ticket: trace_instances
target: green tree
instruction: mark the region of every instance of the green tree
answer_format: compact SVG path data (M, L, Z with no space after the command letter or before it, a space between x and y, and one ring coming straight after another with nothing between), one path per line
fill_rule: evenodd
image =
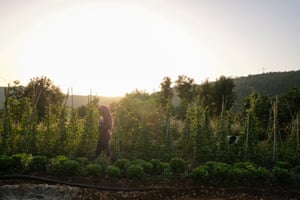
M234 102L235 98L235 95L233 91L234 85L233 79L229 78L224 77L226 76L222 76L214 83L213 87L214 93L213 100L215 104L215 112L217 115L223 111L229 110L232 106Z
M188 77L184 75L180 75L176 81L175 84L175 90L177 94L180 99L180 104L177 108L176 117L180 120L184 120L186 116L186 111L189 103L193 102L196 95L195 90L195 88L194 79Z
M25 89L25 93L24 95L30 99L34 108L36 108L38 118L39 122L45 116L46 112L46 108L48 104L52 103L61 105L63 103L64 99L64 94L61 92L59 87L55 86L51 80L49 78L45 77L34 77L36 78L32 78L28 84Z
M160 102L165 116L166 126L166 136L165 141L166 139L166 145L165 143L166 150L170 155L171 158L173 151L173 139L171 130L171 113L173 108L172 101L173 97L173 93L171 85L171 80L169 77L165 77L163 81L160 85L161 85L161 98Z

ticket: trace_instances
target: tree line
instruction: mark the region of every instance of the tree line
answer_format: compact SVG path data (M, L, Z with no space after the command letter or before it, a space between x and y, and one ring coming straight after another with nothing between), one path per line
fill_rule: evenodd
M264 96L253 90L249 96L243 100L242 108L236 111L231 110L236 100L236 95L233 91L235 86L233 79L223 76L219 77L215 82L206 81L200 84L195 83L194 79L181 74L174 82L167 76L162 81L160 91L150 94L146 92L137 90L127 94L121 100L110 105L114 120L113 136L111 142L113 157L135 159L139 158L147 160L154 159L168 160L173 157L180 157L195 163L203 163L210 160L230 163L248 160L262 164L267 164L276 160L284 160L289 162L298 163L300 158L299 128L300 93L299 88L292 88L280 96ZM50 156L63 155L71 157L85 156L92 159L95 151L97 138L97 127L99 116L96 106L100 103L99 99L89 96L88 104L78 108L66 107L66 100L72 96L62 94L58 87L54 86L53 82L46 77L32 79L26 87L21 86L16 82L5 91L5 102L0 116L1 120L0 129L1 133L0 146L0 154L9 155L19 152Z

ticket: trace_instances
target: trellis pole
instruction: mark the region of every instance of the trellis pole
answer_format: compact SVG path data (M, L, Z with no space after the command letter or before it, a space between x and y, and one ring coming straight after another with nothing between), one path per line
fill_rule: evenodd
M274 115L273 124L273 155L272 157L274 162L276 158L276 139L277 123L278 107L278 96L276 96L275 104L273 104L273 117Z

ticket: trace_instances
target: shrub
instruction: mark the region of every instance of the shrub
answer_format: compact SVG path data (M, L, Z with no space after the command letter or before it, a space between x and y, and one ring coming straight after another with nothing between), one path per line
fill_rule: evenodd
M46 156L33 156L33 157L30 163L29 164L29 170L32 171L45 171L46 169L47 163L48 161Z
M294 167L294 171L299 174L300 174L300 165L296 165L298 166Z
M106 169L110 162L110 159L104 154L99 154L101 155L97 157L95 161L95 163L101 165L102 168L105 169Z
M15 154L11 156L14 161L14 170L17 171L23 171L27 170L29 163L31 162L32 156L31 154L22 153L18 153L16 154Z
M117 178L121 176L121 171L118 167L113 165L109 165L107 168L106 172L108 177L115 178Z
M100 176L103 170L102 166L98 164L94 163L92 164L88 164L85 169L86 174L87 176L98 177Z
M132 161L131 160L131 164L143 166L146 161L142 159L136 159Z
M151 162L146 161L142 159L136 159L132 161L131 164L138 165L142 167L145 173L151 174L153 165L152 164Z
M193 169L190 176L191 176L192 180L197 183L202 183L208 180L209 175L208 171L208 167L203 165L202 165L200 166L199 166Z
M79 157L75 159L81 166L84 166L88 164L88 158L84 157Z
M175 157L177 158L172 158L170 162L170 168L171 172L177 173L181 173L185 172L185 161L183 159L179 158Z
M267 169L264 167L258 167L256 171L256 175L255 173L256 179L263 181L268 181L270 179L271 175L271 174L268 169Z
M68 176L78 175L80 171L80 164L75 160L65 160L61 162L61 171L62 175L70 175Z
M136 179L140 179L140 178L144 177L144 172L143 168L139 165L135 164L130 164L127 169L126 172L127 176L130 178Z
M151 174L152 172L152 170L153 166L151 162L145 161L143 165L144 172L148 174Z
M274 179L279 182L288 182L290 178L290 173L288 169L282 168L275 166L272 170L272 174Z
M285 161L276 161L275 166L280 168L287 169L291 169L292 167L290 163Z
M171 176L172 175L171 170L170 163L165 162L161 162L160 164L161 170L162 170L161 175L163 175L163 177L169 179Z
M12 171L12 170L14 167L15 166L14 161L11 157L2 155L0 157L0 174L2 174Z
M121 170L122 173L125 173L128 166L129 166L130 162L128 159L117 159L119 160L115 161L113 165L117 167Z
M66 160L68 160L67 156L59 155L55 157L50 159L47 166L46 170L49 174L60 175L62 174L62 162Z
M151 172L152 171L151 173L155 175L158 175L162 173L163 172L163 168L161 166L161 161L157 159L153 159L151 160L150 161L151 165L152 163L152 168Z
M210 161L205 163L205 165L208 167L209 177L212 178L212 181L223 182L226 180L227 180L229 172L230 167L231 166L225 163L219 162Z

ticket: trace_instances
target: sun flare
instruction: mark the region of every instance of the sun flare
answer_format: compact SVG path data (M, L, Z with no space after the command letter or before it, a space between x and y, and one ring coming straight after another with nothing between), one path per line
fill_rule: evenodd
M88 93L92 87L98 94L113 95L122 95L135 89L155 90L153 84L154 80L158 86L163 77L168 75L172 76L179 75L178 70L188 75L187 66L194 67L199 66L199 60L194 59L201 57L209 58L208 51L199 41L195 43L193 36L184 30L177 24L144 8L129 5L101 4L91 4L83 7L74 6L41 19L23 34L22 43L19 53L18 66L30 67L32 71L19 70L20 77L27 77L33 74L39 75L44 74L62 83L64 88L72 87L79 93ZM172 74L170 67L176 70L176 74ZM155 79L148 79L151 75Z

